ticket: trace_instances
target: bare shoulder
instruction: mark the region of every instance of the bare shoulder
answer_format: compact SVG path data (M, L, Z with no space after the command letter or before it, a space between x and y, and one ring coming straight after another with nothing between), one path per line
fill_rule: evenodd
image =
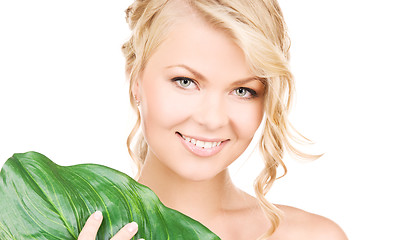
M282 239L299 239L310 240L308 239L317 240L347 240L347 237L342 229L334 222L329 219L322 216L310 213L297 208L292 207L283 205L278 205L276 206L284 212L284 218L279 227L276 235L282 236L281 240Z

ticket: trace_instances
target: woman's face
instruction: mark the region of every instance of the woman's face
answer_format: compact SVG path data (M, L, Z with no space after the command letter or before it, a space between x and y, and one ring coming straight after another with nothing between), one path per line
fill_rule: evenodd
M215 29L196 17L190 17L185 21L175 26L165 40L157 49L150 58L134 87L134 94L141 102L142 130L149 147L147 161L156 161L164 167L184 178L198 181L212 178L224 170L243 153L249 144L262 119L263 113L264 84L251 73L246 62L242 50L223 32Z

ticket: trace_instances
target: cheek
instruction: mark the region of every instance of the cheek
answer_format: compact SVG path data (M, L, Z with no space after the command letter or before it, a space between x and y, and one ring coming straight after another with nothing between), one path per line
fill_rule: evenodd
M258 128L261 122L264 112L262 103L256 102L258 103L246 104L241 104L230 106L229 109L230 120L237 132L238 138L242 139L251 140L254 134Z
M155 126L167 128L171 128L187 119L191 112L193 108L189 107L190 104L185 101L192 101L193 99L179 96L181 95L176 93L174 87L170 84L164 81L158 81L158 84L143 84L142 86L144 90L142 97L142 105L141 109L143 118L147 125L148 124L152 123L150 128Z

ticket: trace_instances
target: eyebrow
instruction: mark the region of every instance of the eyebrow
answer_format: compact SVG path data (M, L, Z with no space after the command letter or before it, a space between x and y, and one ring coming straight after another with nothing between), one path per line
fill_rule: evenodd
M183 64L180 64L176 65L171 65L165 68L181 67L187 70L195 76L193 77L200 79L204 81L208 81L207 80L202 74L188 66ZM253 76L255 77L250 77L233 82L233 85L242 85L255 80L259 81L263 84L265 85L265 81L266 79Z

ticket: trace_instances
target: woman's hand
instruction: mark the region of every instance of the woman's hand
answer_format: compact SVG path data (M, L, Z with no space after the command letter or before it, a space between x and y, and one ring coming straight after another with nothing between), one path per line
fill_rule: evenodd
M78 240L95 240L99 228L103 219L103 214L99 211L97 211L89 217L78 238ZM110 239L113 240L129 240L137 233L138 229L138 225L134 222L133 222L126 225L115 235ZM138 239L141 240L145 240L143 239Z

